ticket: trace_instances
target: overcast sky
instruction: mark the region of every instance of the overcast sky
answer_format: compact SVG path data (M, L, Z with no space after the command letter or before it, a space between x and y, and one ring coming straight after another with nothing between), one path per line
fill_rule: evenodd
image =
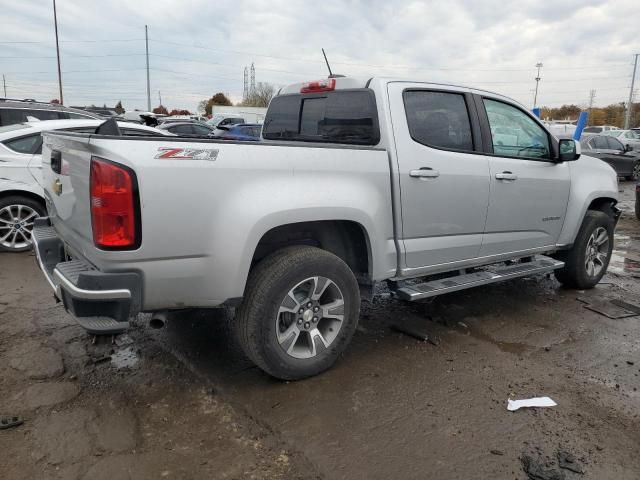
M407 77L419 80L463 84L500 92L532 106L536 62L543 62L538 104L556 107L564 103L588 104L590 89L596 90L595 105L626 101L631 81L633 53L640 53L640 7L637 0L598 1L594 0L533 1L477 0L402 1L378 0L265 1L223 0L58 0L58 19L61 48L64 99L66 105L113 105L121 99L126 109L146 108L146 90L144 24L149 25L152 106L158 106L158 90L166 107L195 109L199 101L221 90L237 101L242 98L244 65L255 64L256 80L280 85L325 77L327 73L320 49L325 47L334 72L361 77L378 75ZM0 0L0 73L6 74L7 96L48 100L58 97L52 1L48 0Z

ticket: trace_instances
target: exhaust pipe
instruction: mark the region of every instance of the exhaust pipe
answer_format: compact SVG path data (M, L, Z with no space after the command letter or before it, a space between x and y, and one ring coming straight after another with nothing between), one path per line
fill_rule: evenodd
M149 322L149 326L154 329L163 329L168 321L168 312L164 311L155 312Z

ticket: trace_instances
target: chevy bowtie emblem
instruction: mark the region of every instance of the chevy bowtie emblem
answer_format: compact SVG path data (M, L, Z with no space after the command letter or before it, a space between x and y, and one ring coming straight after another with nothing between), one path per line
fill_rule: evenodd
M59 179L56 179L53 183L53 190L56 195L60 196L62 193L62 188L63 188L62 184Z

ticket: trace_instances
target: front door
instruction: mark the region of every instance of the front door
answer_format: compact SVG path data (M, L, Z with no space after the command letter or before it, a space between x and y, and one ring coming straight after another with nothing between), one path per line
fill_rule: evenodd
M410 270L442 269L442 265L476 258L480 251L489 197L489 161L481 152L481 140L472 96L461 89L457 91L431 89L420 84L398 82L389 84L389 97L399 173L399 187L401 196L402 240L404 244L406 267Z
M570 188L570 171L567 163L558 163L552 160L551 136L529 113L512 104L489 98L483 98L479 103L480 114L488 121L489 131L485 130L485 135L490 135L492 154L487 156L490 166L491 192L484 238L480 255L486 257L519 252L525 253L554 246L560 234L565 218Z

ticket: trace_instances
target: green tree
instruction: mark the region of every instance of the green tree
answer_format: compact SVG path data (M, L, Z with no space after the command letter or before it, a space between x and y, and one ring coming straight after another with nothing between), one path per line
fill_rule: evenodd
M118 101L115 107L115 109L116 113L121 114L125 113L125 109L123 108L122 103L121 101Z

